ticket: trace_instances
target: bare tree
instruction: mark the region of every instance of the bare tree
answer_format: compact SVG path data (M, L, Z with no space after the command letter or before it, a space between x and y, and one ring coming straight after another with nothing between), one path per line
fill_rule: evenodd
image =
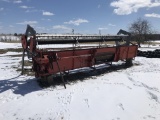
M141 18L138 18L137 20L132 23L131 24L129 27L130 34L131 33L134 37L134 38L137 42L139 47L141 47L141 43L145 41L146 39L147 41L147 35L152 33L151 27L151 23L150 25L149 21L146 20Z

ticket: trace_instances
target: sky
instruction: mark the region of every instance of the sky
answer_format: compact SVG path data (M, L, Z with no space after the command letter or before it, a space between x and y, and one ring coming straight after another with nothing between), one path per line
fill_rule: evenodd
M131 23L140 18L148 20L151 24L154 31L160 34L160 0L0 0L0 33L25 33L26 27L28 23L35 29L37 33L72 33L72 30L74 30L74 33L89 34L115 34L121 29L127 30Z

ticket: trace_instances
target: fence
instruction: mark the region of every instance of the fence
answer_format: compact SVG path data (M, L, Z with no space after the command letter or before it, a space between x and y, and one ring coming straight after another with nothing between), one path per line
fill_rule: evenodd
M0 41L2 42L15 41L20 41L21 37L21 36L7 35L0 35Z

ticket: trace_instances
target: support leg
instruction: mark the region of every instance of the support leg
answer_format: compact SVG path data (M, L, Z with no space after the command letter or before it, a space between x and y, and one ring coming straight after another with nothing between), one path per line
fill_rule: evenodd
M22 68L21 75L25 74L24 73L24 62L25 50L23 49L22 62Z
M56 60L57 65L60 73L61 79L63 83L65 90L66 88L66 87L64 79L62 74L60 68L58 61Z

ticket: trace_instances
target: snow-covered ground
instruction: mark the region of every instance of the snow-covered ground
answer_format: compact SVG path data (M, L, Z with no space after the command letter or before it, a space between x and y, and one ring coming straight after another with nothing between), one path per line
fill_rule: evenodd
M160 120L160 59L156 58L152 58L136 57L134 61L134 66L126 69L120 69L110 72L104 72L87 77L82 81L72 82L66 85L67 89L60 85L53 86L46 88L41 88L38 84L33 76L20 75L20 72L16 71L17 67L20 68L21 57L12 57L9 55L14 55L17 53L11 51L4 54L0 54L0 120ZM3 49L8 48L15 48L21 46L13 43L1 43L0 41L0 46L3 46Z
M10 43L0 42L1 47L0 48L1 49L13 48L17 49L15 48L21 48L22 45L19 43Z
M141 45L141 49L140 47L139 50L144 51L154 51L156 49L160 49L160 44L150 45L144 44L146 45Z

